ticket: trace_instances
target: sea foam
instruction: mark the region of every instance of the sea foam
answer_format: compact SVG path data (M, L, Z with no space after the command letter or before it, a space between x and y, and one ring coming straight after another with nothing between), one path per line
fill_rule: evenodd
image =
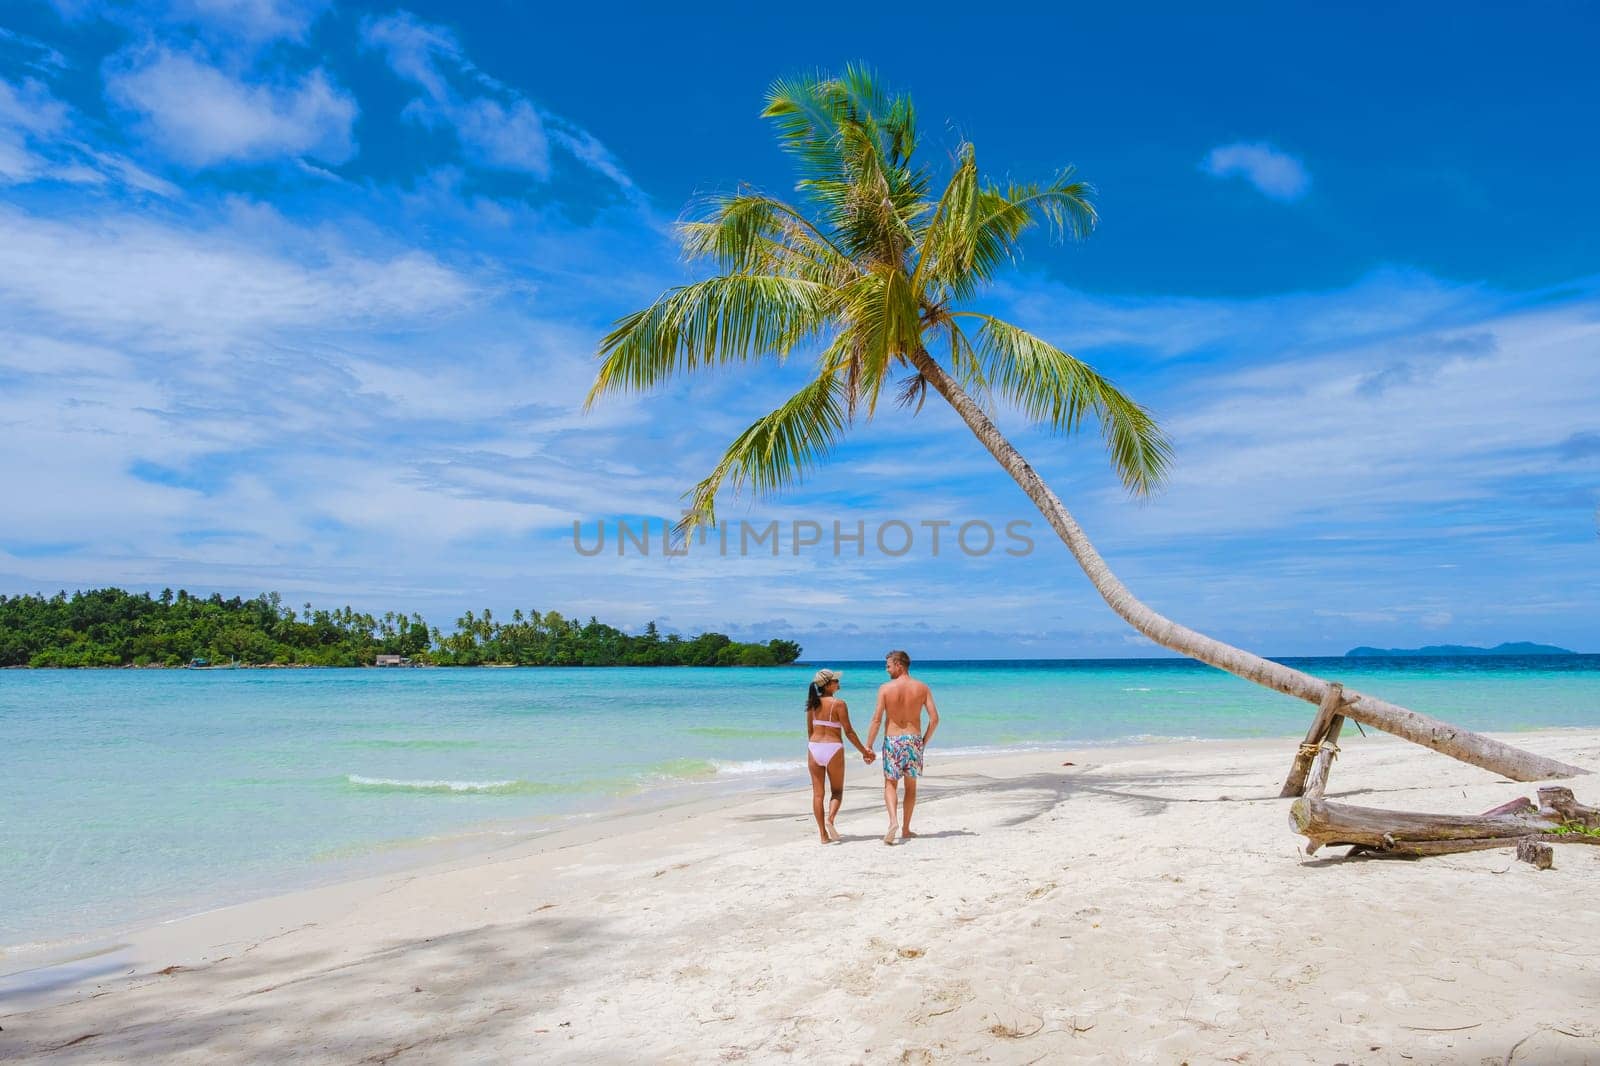
M517 795L545 794L563 791L563 785L517 780L485 781L426 780L412 780L366 777L350 773L345 779L352 788L363 791L459 794L484 794Z

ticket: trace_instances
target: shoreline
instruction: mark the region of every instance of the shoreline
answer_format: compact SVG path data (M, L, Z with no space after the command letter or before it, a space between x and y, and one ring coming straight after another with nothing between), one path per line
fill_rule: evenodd
M130 662L111 665L38 666L15 664L0 666L4 671L169 671L295 670L530 669L577 670L621 669L635 670L704 669L718 670L806 668L832 664L856 668L881 666L879 659L826 659L804 658L784 663L744 664L650 664L520 663L512 662L442 663L415 661L404 664L361 663L354 665L267 662L198 666ZM1376 663L1470 664L1507 659L1559 662L1572 659L1600 659L1600 652L1560 651L1518 652L1477 651L1470 654L1448 653L1430 654L1400 649L1398 654L1262 655L1270 661L1283 663L1300 662L1345 663L1359 667ZM1092 657L918 659L919 668L981 664L989 665L1026 664L1182 663L1211 671L1218 668L1176 652L1161 655Z
M692 777L641 785L631 794L610 797L604 804L560 813L489 819L464 825L451 832L368 842L356 853L335 861L339 867L323 876L291 877L281 870L275 884L256 884L228 898L190 901L130 920L41 939L0 945L0 1000L12 977L116 950L119 942L147 931L206 915L378 878L413 875L482 862L553 835L569 833L587 826L603 827L682 808L717 808L804 787L805 760L798 758L792 764L772 765L767 769L722 771L720 776ZM1131 753L1162 745L1213 744L1291 744L1292 738L1286 736L1237 738L1142 736L1052 744L999 745L953 748L941 753L963 766L970 762L1075 751ZM411 857L377 864L379 871L353 872L362 862L410 853ZM853 762L848 780L855 787L865 767ZM316 867L302 867L297 872L307 874ZM475 839L486 841L476 846L466 843Z
M313 876L314 864L279 871L266 882L258 882L224 898L195 899L110 925L63 933L54 937L0 945L0 1002L21 976L116 951L149 932L200 917L386 878L416 876L494 862L545 841L592 828L596 831L680 810L711 812L810 787L796 776L805 770L803 759L756 770L717 771L723 776L693 777L642 784L629 794L609 796L605 803L558 813L484 819L444 833L368 841L352 854L328 861L334 866L321 876ZM962 747L933 752L965 770L1027 757L1081 753L1121 761L1171 748L1175 755L1188 745L1286 751L1285 768L1298 735L1252 737L1138 736L1072 742ZM1583 737L1592 731L1583 727L1531 727L1492 734L1526 741L1528 737ZM846 787L859 788L863 767L852 761ZM1384 734L1373 733L1380 742L1394 741ZM380 868L357 873L363 863Z
M884 849L873 774L850 774L840 825L846 845L817 847L807 789L711 796L563 828L475 858L367 877L209 911L132 932L118 949L34 974L34 993L6 992L0 1051L26 1053L85 1039L56 1053L69 1061L214 1061L265 1057L301 1047L312 1061L348 1061L415 1045L428 1057L687 1060L712 1054L835 1061L1031 1060L1042 1054L1156 1062L1251 1052L1250 1061L1449 1061L1498 1054L1540 1025L1587 1033L1594 883L1600 848L1557 847L1556 869L1538 873L1499 850L1411 862L1301 856L1277 794L1294 742L1267 739L1061 749L931 761L917 822L925 837ZM1348 737L1329 792L1381 807L1476 811L1532 790L1388 737ZM1518 732L1519 743L1600 769L1600 729ZM1529 1062L1564 1053L1561 1041L1600 1056L1600 1044L1543 1030ZM1503 934L1506 928L1538 929L1537 950ZM1571 782L1592 802L1600 776Z

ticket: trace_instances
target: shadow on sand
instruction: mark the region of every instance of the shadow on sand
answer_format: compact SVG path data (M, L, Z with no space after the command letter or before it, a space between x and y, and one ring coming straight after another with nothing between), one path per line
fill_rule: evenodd
M251 958L248 951L201 967L133 978L134 984L116 989L105 1010L71 1011L72 1004L1 1016L0 1059L47 1057L49 1062L290 1061L385 1062L402 1055L445 1060L490 1046L512 1023L524 1023L554 1002L563 987L585 972L586 950L607 937L606 924L585 919L542 916L521 922L487 926L434 937L396 940L380 951L340 958L327 950ZM167 1007L178 993L189 1008L180 1013ZM307 1045L307 1030L315 1031L316 1043ZM537 1058L536 1046L522 1052Z

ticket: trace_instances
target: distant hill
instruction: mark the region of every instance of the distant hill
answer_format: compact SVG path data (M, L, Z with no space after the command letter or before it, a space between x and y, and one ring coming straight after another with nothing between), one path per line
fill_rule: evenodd
M1439 645L1410 649L1381 649L1370 647L1357 647L1345 653L1345 657L1357 658L1366 657L1462 657L1495 656L1568 655L1578 654L1559 647L1528 642L1506 642L1490 648L1456 645Z

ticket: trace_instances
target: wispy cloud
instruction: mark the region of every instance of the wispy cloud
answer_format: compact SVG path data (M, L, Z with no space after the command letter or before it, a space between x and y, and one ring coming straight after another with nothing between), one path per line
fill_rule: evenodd
M1281 357L1288 352L1314 352L1472 322L1510 302L1510 298L1477 285L1449 282L1416 270L1385 268L1374 272L1345 287L1236 298L1159 295L1105 296L1022 277L1003 284L996 293L1023 324L1073 351L1124 351L1142 360L1222 358L1234 362Z
M65 56L54 47L33 37L0 26L0 44L18 55L22 65L37 72L49 74L59 71L68 65Z
M43 157L30 150L29 141L46 141L63 129L67 122L67 109L41 81L30 78L16 83L0 80L0 180L17 183L33 179L45 171L49 165Z
M212 230L189 231L120 214L62 222L40 220L17 211L0 209L7 240L0 243L0 293L16 315L40 316L78 332L112 340L146 341L170 349L202 350L268 330L295 330L309 335L321 329L389 328L437 314L464 311L475 297L473 283L430 256L411 249L382 257L356 252L329 235L280 224L250 240L225 225ZM269 240L300 245L292 254L271 248ZM235 216L234 225L260 225Z
M334 84L322 69L269 81L249 81L218 68L197 54L159 46L124 54L106 67L106 90L111 101L139 116L146 136L172 159L188 166L201 167L305 156L328 163L345 162L356 153L352 127L358 111L355 99Z
M1241 176L1268 198L1288 202L1302 198L1310 188L1311 178L1301 161L1263 142L1237 142L1212 148L1201 165L1203 170L1216 177Z
M331 5L331 0L50 0L62 18L72 21L101 19L143 32L152 23L168 27L187 27L221 46L259 46L280 40L303 41L312 25Z
M524 173L545 181L552 173L552 145L558 146L577 162L602 175L630 194L637 193L635 184L609 150L593 134L569 120L538 107L522 93L474 65L450 29L423 21L403 10L388 17L365 19L362 33L367 44L383 53L395 74L419 89L422 94L406 107L405 115L425 125L453 129L468 160L479 165Z
M118 153L97 150L79 138L80 117L74 109L58 98L43 80L27 76L15 82L0 78L0 184L20 185L36 182L57 182L80 185L121 184L129 188L165 196L176 196L177 188Z
M262 42L283 39L304 40L312 24L331 5L331 0L171 0L167 5L167 17L173 21L183 21L250 42Z

